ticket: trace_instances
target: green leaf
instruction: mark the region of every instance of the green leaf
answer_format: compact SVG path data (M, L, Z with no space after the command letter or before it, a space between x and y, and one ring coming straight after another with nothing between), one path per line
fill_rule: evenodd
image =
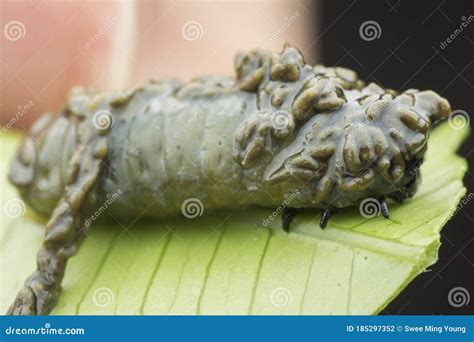
M63 284L63 291L54 314L307 314L375 314L381 310L415 277L436 261L440 240L439 231L454 211L465 190L461 181L467 169L466 161L454 154L468 134L468 130L453 130L445 123L434 131L430 140L426 161L422 167L422 185L416 196L402 205L391 204L390 221L379 216L372 219L363 218L355 207L336 214L324 232L318 228L318 215L308 212L297 217L291 235L281 231L279 216L271 222L270 229L262 227L262 220L272 214L272 210L251 210L231 212L218 212L195 219L178 219L152 223L142 223L127 227L116 224L93 226L77 256L70 261ZM1 312L5 311L28 274L34 269L36 252L42 241L44 219L40 223L28 209L24 217L12 218L2 215L0 235L1 285ZM20 136L9 134L1 137L2 208L11 199L18 196L15 190L5 179L9 162Z

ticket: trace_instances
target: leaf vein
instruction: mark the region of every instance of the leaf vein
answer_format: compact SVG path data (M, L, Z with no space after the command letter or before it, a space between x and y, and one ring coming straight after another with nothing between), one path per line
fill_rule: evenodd
M101 271L104 266L109 255L116 242L120 237L123 233L125 231L121 231L123 232L117 234L112 241L106 250L102 255L102 260L101 258L100 263L90 282L87 286L85 291L84 291L77 304L75 310L75 314L78 315L80 310L80 307L85 299L91 288Z
M306 280L306 282L302 298L300 303L299 314L302 314L303 312L304 305L309 287L310 283L311 275L313 270L314 260L316 254L316 250L317 248L315 244L313 251L310 261L310 265L309 266L307 275Z
M269 244L270 241L273 234L271 229L269 229L268 232L268 236L263 249L259 262L257 269L256 276L253 286L252 291L250 303L248 313L249 315L253 313L254 309L254 304L255 302L257 289L260 278L263 265L263 261L264 261Z
M209 278L210 274L210 270L214 262L221 242L225 233L226 229L226 224L224 223L222 230L215 247L209 262L206 267L205 277L204 277L202 285L200 288L200 292L198 297L197 306L197 312L195 312L199 315L201 311L202 298L207 287L207 282Z
M350 314L350 308L352 292L353 282L353 272L354 268L355 252L356 251L352 250L352 256L350 273L349 278L348 287L348 291L346 309L346 313L349 314Z
M146 287L141 303L139 309L140 314L143 315L144 313L144 308L146 303L148 299L149 293L153 284L153 281L161 265L164 256L166 252L170 242L172 235L172 234L169 230L166 234L167 236L162 250L159 256L152 273Z

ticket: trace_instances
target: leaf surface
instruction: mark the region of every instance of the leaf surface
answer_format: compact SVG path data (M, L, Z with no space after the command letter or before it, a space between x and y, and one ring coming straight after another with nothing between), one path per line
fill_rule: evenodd
M183 218L151 223L137 223L129 227L117 223L93 225L77 255L69 262L59 303L53 314L376 314L401 292L412 279L436 262L440 239L440 230L452 214L465 191L462 180L467 168L466 161L454 154L468 134L468 130L454 130L444 123L432 133L425 162L422 167L422 184L416 196L401 205L390 203L390 221L379 216L369 219L362 217L357 208L340 211L332 218L324 232L318 228L319 212L306 212L297 216L289 236L281 230L280 218L276 217L266 229L262 224L263 219L272 215L272 210L257 209L229 212L217 212L194 219ZM44 220L40 220L29 210L21 217L13 218L4 214L7 201L18 197L16 190L5 180L9 163L21 136L10 133L1 137L0 173L2 177L2 193L1 202L4 212L1 218L0 239L1 285L1 311L5 312L27 276L35 267L35 255L42 241Z

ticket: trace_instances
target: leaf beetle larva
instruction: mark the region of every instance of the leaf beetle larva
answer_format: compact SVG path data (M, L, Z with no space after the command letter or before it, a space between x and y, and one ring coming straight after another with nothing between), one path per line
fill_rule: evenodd
M194 197L202 199L208 210L256 205L266 207L278 207L289 193L299 192L283 214L283 226L286 231L299 208L323 208L320 226L325 227L332 209L357 205L368 197L379 199L384 217L388 217L387 198L401 202L415 193L429 132L433 125L447 117L451 110L448 101L431 91L408 90L401 93L362 82L352 70L307 65L298 49L286 45L280 54L262 50L255 50L235 57L236 77L201 77L183 85L174 80L150 82L129 92L103 93L83 88L74 88L60 117L45 116L39 119L17 153L11 167L9 177L27 203L38 212L51 216L46 226L45 240L38 254L37 270L29 276L9 310L8 314L48 314L53 308L58 296L67 261L78 249L83 239L87 218L108 194L120 193L109 210L119 217L135 217L139 215L160 218L178 215L185 200Z

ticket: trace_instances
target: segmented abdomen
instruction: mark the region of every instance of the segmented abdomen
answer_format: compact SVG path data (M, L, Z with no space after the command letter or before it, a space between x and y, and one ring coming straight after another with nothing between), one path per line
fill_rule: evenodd
M182 87L177 87L168 92L160 90L160 84L149 84L135 92L132 97L107 109L111 111L114 118L114 123L109 135L110 152L103 177L103 192L111 194L120 189L123 194L114 205L116 212L121 215L135 215L147 208L145 215L160 217L175 215L180 212L182 203L189 198L198 198L207 209L230 208L245 204L256 202L262 205L270 204L257 193L249 198L248 187L241 167L232 160L234 136L237 127L256 110L255 95L240 91L227 79L205 78Z

